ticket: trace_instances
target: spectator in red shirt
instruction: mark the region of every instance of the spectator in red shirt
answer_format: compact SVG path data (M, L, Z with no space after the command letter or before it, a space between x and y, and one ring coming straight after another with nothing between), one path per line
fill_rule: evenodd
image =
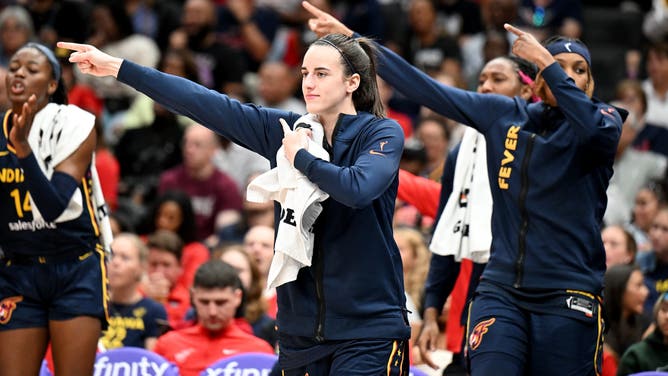
M168 230L157 230L147 238L147 247L149 248L147 278L143 287L144 293L149 297L165 305L169 324L172 329L182 328L185 324L184 318L190 306L190 299L187 287L180 282L183 271L181 260L184 245L178 235Z
M208 366L220 359L243 353L252 352L273 353L272 347L266 342L244 331L237 326L234 321L235 312L241 303L242 295L241 284L237 271L229 265L219 260L211 260L200 266L195 275L194 284L191 290L191 297L198 320L197 324L191 327L167 333L158 339L154 351L178 366L182 376L198 376Z

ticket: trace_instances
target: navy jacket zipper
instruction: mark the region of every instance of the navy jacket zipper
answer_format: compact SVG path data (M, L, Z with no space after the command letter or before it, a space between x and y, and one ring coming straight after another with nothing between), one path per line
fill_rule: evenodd
M323 270L324 266L323 261L324 255L318 237L316 237L316 249L314 249L315 283L316 295L318 306L318 310L316 327L315 338L317 342L322 342L325 340L324 335L324 330L325 312L326 308L323 285ZM332 134L332 145L330 146L325 136L323 139L323 146L330 156L330 161L334 161L334 149L335 139L342 119L340 114Z
M518 242L518 256L516 262L516 279L514 285L515 288L520 288L522 283L524 263L526 256L526 240L529 224L528 212L526 208L526 197L528 193L529 185L528 169L536 134L531 134L522 163L521 172L521 188L519 198L519 206L522 219Z

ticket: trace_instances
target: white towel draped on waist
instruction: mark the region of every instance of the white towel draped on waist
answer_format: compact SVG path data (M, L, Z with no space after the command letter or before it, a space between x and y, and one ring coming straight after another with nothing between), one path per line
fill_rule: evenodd
M284 148L280 147L277 153L277 167L255 178L248 186L246 200L253 202L266 202L270 200L276 200L281 206L281 220L279 221L275 245L275 251L269 271L267 286L271 288L296 280L299 270L303 267L311 265L314 243L313 224L322 210L321 202L327 199L329 195L321 190L299 171L291 165L285 156ZM320 159L329 161L329 154L322 147L324 132L322 125L317 121L315 115L308 114L299 118L294 124L305 123L310 125L314 138L309 140L307 151Z
M477 263L486 263L489 258L489 252L492 238L491 229L492 200L487 170L486 153L486 146L484 136L468 126L462 139L456 163L453 190L439 219L429 248L433 253L441 255L454 255L456 260L469 259Z

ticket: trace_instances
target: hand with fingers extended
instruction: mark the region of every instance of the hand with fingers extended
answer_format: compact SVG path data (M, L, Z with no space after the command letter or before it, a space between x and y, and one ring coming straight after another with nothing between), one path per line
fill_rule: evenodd
M530 33L521 30L507 23L503 25L506 30L516 35L517 37L512 47L512 53L519 57L532 62L537 65L540 70L551 64L555 61L549 51L537 41L535 37Z
M420 351L421 358L426 364L434 369L438 369L440 367L431 360L431 353L437 349L437 344L439 333L439 329L437 321L437 310L433 308L427 308L423 322L422 328L416 342Z
M110 76L117 77L118 72L123 61L123 59L109 55L99 50L95 47L91 45L66 42L58 42L56 46L74 51L69 58L69 62L76 64L80 72L96 76Z
M306 1L302 1L302 6L315 18L310 18L308 22L309 28L319 37L329 34L343 34L350 37L353 35L353 31L347 27L340 21L330 14L325 12Z
M23 105L22 105L20 113L13 113L12 128L9 134L9 140L15 149L17 156L21 158L28 156L32 151L32 150L28 142L28 138L36 111L37 101L36 97L33 93Z
M284 133L284 137L282 141L283 146L286 157L290 163L290 164L294 166L294 159L297 153L301 149L308 149L308 139L310 130L301 128L300 130L292 131L289 126L285 120L281 118L280 120Z

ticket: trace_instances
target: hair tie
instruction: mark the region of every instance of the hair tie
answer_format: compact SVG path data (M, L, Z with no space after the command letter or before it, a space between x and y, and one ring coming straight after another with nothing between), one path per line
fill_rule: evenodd
M322 38L321 38L317 41L323 42L336 49L342 57L353 74L357 73L349 59L346 56L341 49L332 42L326 39Z
M541 100L533 91L534 84L534 80L521 70L519 69L518 68L517 72L519 76L522 83L528 85L531 89L532 87L532 92L531 101L533 102L537 102Z

